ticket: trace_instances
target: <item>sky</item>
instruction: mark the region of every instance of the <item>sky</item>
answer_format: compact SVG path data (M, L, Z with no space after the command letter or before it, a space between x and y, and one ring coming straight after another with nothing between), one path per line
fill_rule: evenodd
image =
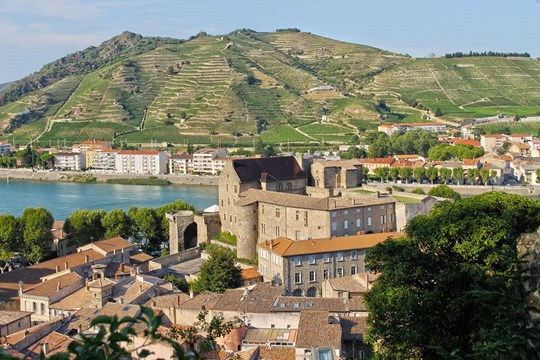
M540 57L540 20L540 0L294 0L227 0L0 0L0 84L16 80L36 71L46 64L65 55L102 42L126 30L148 36L165 36L184 39L201 31L216 35L225 34L240 28L248 28L258 31L272 31L278 28L295 27L308 32L338 40L368 45L399 53L420 57L457 51L502 51L529 52L534 57Z

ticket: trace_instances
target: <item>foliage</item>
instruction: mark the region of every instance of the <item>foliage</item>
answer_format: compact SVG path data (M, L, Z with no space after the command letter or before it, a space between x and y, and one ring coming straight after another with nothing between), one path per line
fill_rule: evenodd
M277 152L273 145L268 144L264 144L260 138L256 141L256 142L254 150L255 154L263 155L264 156L268 157L277 155Z
M424 195L425 195L425 191L421 188L417 188L411 191L411 192L415 194Z
M124 178L110 179L106 179L106 183L116 184L129 185L146 185L157 186L170 185L170 181L166 179L161 179L153 176L146 178L136 178L128 179Z
M18 248L20 239L17 219L13 215L1 214L0 217L0 259L5 261L9 259Z
M130 217L132 225L132 232L136 242L146 250L156 250L160 248L162 229L161 222L157 215L156 210L151 208L139 208L133 207L128 210L128 216Z
M191 211L195 211L195 208L190 204L182 200L177 200L173 202L162 206L156 209L156 214L159 220L161 218L161 228L160 230L162 241L168 243L169 235L169 222L166 218L165 214L167 212L184 211L182 210Z
M443 184L441 184L434 187L429 190L428 195L439 197L447 198L450 199L459 200L461 199L461 195L447 185Z
M103 236L105 238L110 238L118 236L127 239L131 236L131 220L127 214L121 209L113 209L104 216L103 216L101 220L101 224L105 232Z
M446 202L435 207L429 215L415 217L407 227L405 237L397 240L389 240L372 248L366 257L367 265L372 271L381 273L376 284L365 296L369 317L368 339L377 345L380 358L391 359L538 359L538 349L531 348L531 343L539 340L539 334L528 327L525 317L528 310L525 300L526 293L521 282L520 260L516 246L516 238L522 233L535 231L540 224L540 206L538 202L514 195L494 192L452 203Z
M201 267L199 277L193 284L193 289L198 292L209 291L223 293L226 289L235 288L240 286L241 278L241 269L235 265L235 254L231 250L220 247L216 247L210 251L210 257Z
M240 325L240 320L236 319L228 321L225 321L223 315L219 313L212 316L209 322L206 318L210 315L207 310L203 310L198 314L197 319L195 326L203 331L206 335L205 341L210 348L216 351L218 350L218 346L216 340L220 338L224 337L230 333L232 329Z
M367 153L365 149L356 147L357 146L351 146L345 151L339 152L338 155L339 155L341 159L348 159L365 158L367 157Z
M428 154L430 160L437 160L444 161L452 159L460 160L467 159L471 159L476 158L482 156L484 152L483 148L465 144L457 144L454 146L447 144L440 144L430 148Z
M422 178L425 176L425 169L422 167L418 167L413 169L413 175L417 183L421 183Z
M237 244L237 238L236 236L231 234L228 232L221 232L215 240L222 242L227 244L236 246Z
M522 53L514 52L506 52L490 51L476 52L471 51L467 52L459 52L449 53L445 54L445 58L452 58L475 57L524 57L529 58L530 54L526 52Z
M430 168L426 168L425 173L426 177L431 181L432 185L436 179L437 179L439 171L438 168L434 167L428 167Z
M51 231L54 220L52 215L46 208L26 208L23 213L20 219L20 226L22 230L23 244L23 256L28 260L35 263L39 262L50 250L53 237Z
M105 210L92 210L85 209L81 210L76 210L70 214L66 220L63 229L66 234L66 238L72 245L81 246L87 244L93 241L97 241L103 239L105 231L102 221L106 214Z
M185 293L189 292L189 285L185 279L180 278L173 275L166 275L163 279L173 284L176 288Z

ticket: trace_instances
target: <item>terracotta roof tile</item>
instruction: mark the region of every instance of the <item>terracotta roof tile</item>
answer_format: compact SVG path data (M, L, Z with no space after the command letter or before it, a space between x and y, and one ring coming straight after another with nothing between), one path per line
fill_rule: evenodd
M215 304L220 300L221 294L214 293L210 292L205 292L198 294L188 300L182 304L182 309L197 310L202 310L203 305L206 310L212 310Z
M330 347L340 349L341 347L341 325L338 319L336 319L335 323L329 323L330 318L328 311L303 311L300 316L296 346L296 348L307 348Z
M29 347L27 351L23 351L31 358L35 359L39 359L43 348L42 344L47 343L48 347L47 357L52 356L58 353L67 353L68 345L74 340L69 337L65 335L61 334L57 332L52 332L44 337L38 342Z
M120 251L127 248L133 247L133 244L121 237L115 237L113 238L107 239L91 243L95 246L99 248L108 253L111 253L115 251Z
M0 310L0 325L6 325L19 320L25 317L30 316L31 312L16 311Z
M163 309L180 306L187 301L190 300L190 296L187 294L179 292L175 293L153 297L152 299L146 302L145 306L149 306L158 308Z
M261 243L256 246L279 255L285 257L300 255L331 252L370 248L384 241L389 238L396 238L402 235L396 232L390 233L382 233L358 235L344 237L340 237L319 239L294 241L283 237L279 237L267 243Z
M257 268L251 267L253 268L249 268L243 269L241 271L241 278L244 280L254 279L262 277Z
M49 308L53 309L68 310L77 310L88 307L92 307L91 293L84 287L63 298L56 302L49 305Z
M260 358L266 360L288 360L295 359L295 347L274 347L260 346L259 349Z
M28 290L24 290L24 295L45 297L49 297L54 294L60 290L78 282L79 282L82 287L82 277L76 273L71 272L54 278L41 283L35 286Z
M363 164L383 164L390 165L396 160L392 157L388 157L386 158L370 158L360 159L360 162Z
M351 340L363 341L364 337L367 330L367 317L360 317L340 316L339 319L341 324L342 332L342 336L343 340L353 341Z
M6 300L16 297L19 289L18 282L23 281L25 290L38 284L41 283L41 278L55 273L57 266L61 271L65 270L65 263L70 268L76 267L86 263L86 255L90 262L102 259L105 257L95 250L86 250L80 252L42 262L31 266L0 274L0 300Z
M136 262L141 263L154 259L154 257L150 255L143 252L130 256L131 261L132 260L135 260Z

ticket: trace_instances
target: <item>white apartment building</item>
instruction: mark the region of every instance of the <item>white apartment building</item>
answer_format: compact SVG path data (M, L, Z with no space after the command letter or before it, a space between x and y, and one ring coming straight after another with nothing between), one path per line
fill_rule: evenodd
M86 169L86 155L83 153L61 152L54 155L54 164L55 168L63 170L72 170L77 171Z
M9 155L11 151L11 144L4 142L0 142L0 156Z
M115 157L116 169L117 173L127 174L156 175L165 174L167 171L167 158L166 151L148 150L123 150L116 153Z
M170 157L169 162L169 173L174 175L179 174L191 174L193 171L193 155L185 153L177 153Z
M425 123L403 123L387 124L383 124L378 126L378 131L383 132L390 136L397 131L403 131L405 132L415 130L425 130L439 133L440 132L446 132L446 124L443 123L427 122Z
M225 164L227 153L227 149L202 149L197 151L193 155L193 172L198 173L217 175L221 172Z
M94 149L86 151L87 167L98 170L103 170L116 171L116 155L119 151L119 150L105 148L101 149Z

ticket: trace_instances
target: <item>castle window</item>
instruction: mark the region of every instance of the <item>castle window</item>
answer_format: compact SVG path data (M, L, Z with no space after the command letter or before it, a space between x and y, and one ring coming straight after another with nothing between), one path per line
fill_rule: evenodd
M279 226L276 226L275 229L275 235L276 237L280 236L280 230Z
M301 266L301 258L299 256L295 256L297 257L294 257L294 265L297 266Z
M324 280L329 279L329 273L330 273L329 269L324 269L323 272L323 278Z
M372 217L368 217L367 220L367 221L368 224L366 225L371 226L372 224Z
M276 217L280 217L280 208L278 207L276 207L275 211L275 215Z
M323 254L323 259L324 263L329 263L330 261L330 255L328 253L324 253L326 254Z
M343 252L338 252L336 257L337 259L337 261L343 261L344 259L344 257Z
M343 269L344 268L341 267L337 268L337 274L339 277L343 277L344 275Z
M296 220L298 221L300 217L300 211L297 210L295 213L295 220Z
M238 193L238 186L236 185L234 185L234 193Z
M295 284L298 284L302 282L301 272L297 272L294 274L294 278Z
M261 233L264 234L265 234L265 224L263 223L261 223Z
M353 275L357 274L357 266L351 266L351 275Z
M314 271L309 271L309 281L311 282L315 282L316 280L316 272Z
M309 264L316 264L316 259L315 255L309 255Z

